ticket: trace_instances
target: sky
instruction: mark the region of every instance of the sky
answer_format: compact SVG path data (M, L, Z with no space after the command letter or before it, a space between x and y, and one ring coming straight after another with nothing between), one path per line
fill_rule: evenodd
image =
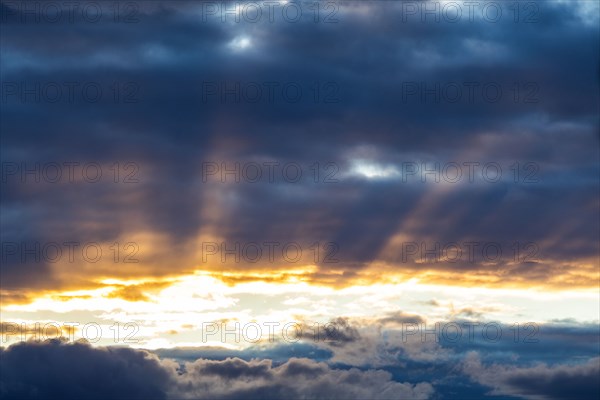
M123 1L39 2L2 0L0 7L0 244L0 396L7 399L248 399L252 398L357 399L595 399L600 393L600 103L600 7L596 1L197 1Z

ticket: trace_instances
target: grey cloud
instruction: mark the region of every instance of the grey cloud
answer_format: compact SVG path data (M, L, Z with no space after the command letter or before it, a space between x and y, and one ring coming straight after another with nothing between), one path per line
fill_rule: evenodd
M230 371L226 370L216 379L203 375L206 361L202 360L186 365L187 372L181 385L183 392L177 392L175 397L196 398L200 397L215 398L259 398L276 399L284 397L289 398L341 399L352 398L395 399L409 398L422 399L429 398L433 393L433 389L429 383L409 384L390 381L391 376L388 372L375 370L362 371L354 368L347 370L333 370L324 363L317 363L308 359L292 359L278 367L272 367L263 361L226 360L225 363L237 363L236 369L241 368L247 371L255 371L257 367L262 373L258 375L250 373L247 379L231 379Z
M0 371L0 392L5 399L32 399L36 398L89 399L121 398L126 399L191 399L306 398L322 399L339 398L401 399L405 398L426 399L431 397L435 391L429 383L410 384L392 381L390 373L380 370L334 369L326 364L307 359L292 358L275 367L269 359L244 361L238 358L230 358L220 361L201 359L179 365L172 361L159 359L154 355L145 351L123 348L94 348L82 343L65 344L55 340L42 343L20 343L1 350Z
M448 242L473 240L502 242L507 249L514 240L539 242L547 263L486 266L480 262L464 267L464 271L482 269L523 282L544 282L598 254L599 230L597 215L598 129L598 35L595 25L581 21L581 6L541 1L538 23L513 23L508 9L502 22L422 23L418 18L402 23L402 4L341 2L338 24L286 23L229 24L213 18L204 23L194 2L158 2L141 6L138 23L19 24L17 15L3 24L2 49L3 82L98 82L107 94L97 103L24 103L11 97L2 107L2 160L28 163L56 161L135 162L140 166L141 182L127 188L110 185L56 185L3 183L1 203L4 241L42 241L59 236L111 241L143 230L165 236L161 251L144 259L153 276L189 272L200 263L188 253L202 231L223 237L228 241L296 241L305 244L332 241L340 244L340 263L334 266L319 264L316 280L330 268L343 269L347 279L376 259L402 270L393 256L381 256L383 245L400 232L416 240ZM397 166L406 161L494 161L502 164L506 175L514 162L536 162L540 167L540 184L528 185L505 181L490 185L456 186L442 195L430 186L348 176L335 185L313 184L309 168L315 161L335 163L346 173L364 145L375 149L369 160ZM298 183L214 185L201 182L202 161L239 162L258 160L302 163L305 177ZM202 101L202 84L206 82L297 82L307 94L297 103L282 101L253 103ZM506 93L498 103L479 101L440 102L402 101L402 84L406 83L499 82ZM3 264L5 288L61 287L48 265ZM139 83L139 103L114 104L110 87L115 81ZM315 103L311 91L315 82L337 82L339 103ZM514 80L538 84L537 103L514 102ZM256 46L245 53L228 51L227 44L241 34L253 37ZM460 272L455 264L433 264L432 269ZM139 274L113 267L107 274ZM274 266L239 264L232 269ZM576 276L568 281L585 284L585 277ZM421 208L426 217L411 218Z
M488 365L482 365L476 354L471 354L464 363L464 370L471 378L482 384L493 388L492 394L503 394L535 399L546 399L597 398L600 394L600 358L593 358L583 363L549 366L544 364L528 367L517 367L498 364Z
M347 345L351 345L356 342L360 341L361 337L357 328L349 318L338 317L324 324L317 324L318 328L309 324L300 324L301 328L294 337L302 340L303 339L309 342L313 341L316 343L321 342L325 343L329 346L339 347Z
M413 324L417 324L421 323L425 321L422 317L416 314L412 314L401 311L394 312L388 313L388 315L384 317L379 319L378 322L384 325L390 325Z
M146 352L125 348L93 348L88 345L78 343L67 345L56 340L45 343L20 343L0 350L1 357L0 368L2 372L0 380L0 392L5 399L60 399L103 399L110 398L153 399L165 399L164 386L171 378L172 372L164 367L156 357Z

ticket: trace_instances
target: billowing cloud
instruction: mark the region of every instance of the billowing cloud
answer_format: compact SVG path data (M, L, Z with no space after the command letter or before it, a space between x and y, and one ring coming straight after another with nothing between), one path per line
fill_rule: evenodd
M471 354L465 362L463 367L465 371L471 378L480 383L493 388L491 394L498 395L504 395L521 396L525 398L540 399L595 398L600 395L600 358L594 358L585 363L570 365L559 365L549 366L544 364L528 367L520 367L501 365L482 365L476 354Z
M598 398L598 256L600 248L599 189L599 5L590 1L480 2L471 10L465 2L424 1L330 2L280 2L271 18L265 2L200 2L183 0L80 4L72 14L68 2L45 7L18 1L1 2L0 192L2 343L53 335L55 323L69 337L85 336L88 323L102 332L96 343L20 342L0 350L0 398L127 399L365 398L372 399L480 398L487 395L539 399ZM256 342L223 333L227 324L263 326L280 322L273 342L262 331ZM280 334L286 322L300 329L293 338ZM133 348L105 346L124 339ZM458 21L450 20L456 7L463 7ZM53 6L65 7L56 21ZM262 17L252 21L257 3ZM298 21L289 20L299 6ZM98 21L90 21L99 6Z
M292 358L280 365L275 365L269 360L255 360L247 361L237 358L228 358L220 361L201 359L180 365L172 361L162 360L145 351L122 348L93 348L84 343L64 344L56 340L43 343L21 343L2 350L0 388L3 399L53 398L80 399L126 398L137 399L178 399L185 398L196 399L299 398L308 397L318 399L345 398L400 399L406 398L429 399L435 391L429 383L410 384L393 381L390 373L382 370L334 369L326 364L303 358Z
M308 9L296 24L279 15L272 24L266 17L254 22L206 10L200 2L137 3L133 18L116 24L109 9L97 23L90 23L77 11L74 21L36 21L16 3L2 2L2 133L3 187L1 200L3 243L17 246L2 249L3 298L17 301L16 294L99 286L103 278L165 278L207 269L229 281L302 279L307 282L337 286L415 276L432 283L551 288L589 288L597 278L598 211L598 53L597 10L587 2L542 2L516 16L508 7L498 23L480 15L470 22L464 9L460 22L427 20L411 10L401 3L335 3L335 24L323 14L317 24ZM439 244L439 261L417 253L404 260L405 245L416 243L430 249ZM38 259L26 252L38 244L58 243L64 256L55 262L51 248ZM232 248L239 244L238 256L222 257L223 250L206 258L205 242ZM79 250L93 242L103 250L102 260L89 262ZM460 262L449 261L442 249L456 243L462 247ZM81 89L91 84L102 89L103 98L92 102ZM303 258L281 253L282 246L292 243L302 246ZM296 101L281 89L300 86L304 95ZM78 241L75 261L67 261L67 243ZM489 243L502 249L501 258L481 251ZM258 87L263 91L259 101L245 101L245 96ZM276 241L280 244L272 260L263 244ZM64 94L57 102L46 101L53 93L55 82ZM503 90L501 98L492 100L482 88ZM243 249L250 243L261 244L263 257L255 259L255 248ZM134 299L145 295L123 290L113 295ZM479 242L474 258L469 260L467 243ZM63 177L53 184L54 163L61 166ZM457 102L443 99L455 89L463 93ZM462 180L454 184L454 164L462 167ZM254 166L261 167L262 178L253 184ZM26 91L39 85L40 102ZM276 82L273 100L267 96L269 82ZM68 96L69 82L76 82L73 102ZM470 183L467 163L475 167L475 180ZM439 85L440 101L421 87L432 91ZM38 162L41 181L35 183L35 169ZM65 163L73 163L73 182ZM498 165L503 175L495 180ZM94 180L99 167L103 177Z
M107 397L141 399L155 398L165 400L164 386L170 379L172 372L161 364L158 358L145 352L122 348L93 348L86 344L78 343L66 345L57 340L44 343L23 343L1 349L0 368L2 372L0 380L0 392L3 398L12 399L56 398L77 399L102 399Z
M308 359L292 359L280 366L274 368L269 361L252 361L248 362L238 359L228 359L224 361L199 361L186 365L187 372L184 376L181 396L187 398L257 398L278 399L283 397L296 398L308 397L317 399L344 398L401 399L406 398L427 399L435 392L429 383L419 383L415 385L391 381L391 374L384 371L372 370L362 371L357 369L341 370L332 369L323 363L317 363Z

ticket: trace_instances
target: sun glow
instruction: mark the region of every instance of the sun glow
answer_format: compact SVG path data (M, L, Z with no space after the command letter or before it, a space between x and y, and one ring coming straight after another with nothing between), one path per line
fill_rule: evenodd
M457 287L450 285L427 284L415 277L394 283L377 283L359 284L338 288L306 282L299 278L316 271L314 265L303 268L281 271L282 281L272 281L270 275L258 272L251 274L230 272L222 273L199 271L191 275L169 278L159 284L155 281L141 280L109 279L101 281L105 286L92 290L67 291L40 296L30 303L6 305L3 309L3 321L18 320L31 323L40 315L51 312L54 320L65 322L80 320L97 321L108 333L114 323L138 325L136 346L149 348L172 347L181 343L207 345L198 340L206 323L277 323L281 325L292 322L325 322L339 315L359 319L383 317L399 310L410 314L421 315L430 322L465 315L476 315L480 318L509 323L539 321L561 318L576 318L589 321L596 320L599 312L596 291L564 291L560 292L509 288ZM123 288L136 288L138 295L121 297Z

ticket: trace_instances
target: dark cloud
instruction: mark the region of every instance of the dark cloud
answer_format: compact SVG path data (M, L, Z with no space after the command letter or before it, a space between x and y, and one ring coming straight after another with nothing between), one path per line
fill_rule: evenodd
M390 313L384 317L379 319L378 322L385 326L386 325L395 325L408 324L412 323L413 324L418 324L426 321L421 316L414 314L407 313L402 311L397 311Z
M343 346L347 344L351 344L360 340L360 335L358 330L348 318L338 317L324 324L318 324L316 327L309 324L300 324L300 328L295 336L298 339L304 339L308 341L320 342L324 342L331 346Z
M471 378L494 389L492 393L514 395L529 398L559 399L580 398L597 398L600 394L600 358L594 358L584 363L569 365L548 366L543 364L525 368L497 365L485 366L481 364L476 355L472 354L465 362L464 369Z
M136 23L116 23L107 17L94 24L81 20L59 23L21 23L19 12L8 11L12 3L3 3L2 66L3 71L2 162L32 163L95 162L103 165L104 179L98 183L22 183L12 175L2 186L3 241L24 243L75 240L109 243L119 240L140 242L140 265L54 265L7 260L2 266L4 290L52 288L93 285L92 276L160 276L190 272L199 267L216 270L287 269L285 263L204 263L195 251L200 237L236 242L335 242L339 249L335 266L318 259L319 270L306 279L329 284L345 284L374 260L389 266L389 271L411 273L424 266L398 262L399 248L388 244L399 234L412 241L441 242L490 241L501 243L506 255L515 241L537 243L541 249L536 263L486 263L481 258L470 264L436 263L426 267L443 272L476 272L515 284L588 286L600 239L597 215L598 169L598 19L586 3L539 2L535 21L514 23L514 13L507 8L498 24L478 17L474 22L422 22L417 15L405 21L401 2L339 3L338 23L315 23L307 11L300 22L222 23L219 17L203 20L201 3L183 2L140 2ZM405 162L497 162L504 169L501 182L445 185L368 177L355 171L357 161L400 169ZM297 183L288 183L279 175L275 182L226 184L201 180L205 161L238 163L258 162L299 163L304 174ZM303 89L302 99L292 103L278 90L275 99L252 102L204 95L208 85L295 84ZM78 82L75 101L37 102L8 94L15 84L50 83ZM459 84L465 93L458 102L439 101L406 94L407 83L427 86ZM472 102L466 94L464 82L501 85L503 96L494 103L479 93ZM110 167L116 163L138 165L138 184L113 184ZM86 101L80 89L89 81L101 86L104 95L96 102ZM530 162L537 166L536 184L523 182L523 165ZM251 45L236 51L235 42L246 37ZM518 161L521 174L515 183L511 167ZM327 275L330 268L345 271L335 279ZM316 184L312 167L318 160L320 173ZM332 171L338 183L321 182ZM323 170L331 162L338 170ZM115 101L115 82L121 97Z
M5 399L33 399L37 398L54 399L104 399L108 397L114 398L149 399L165 399L164 387L169 381L172 372L162 366L158 358L146 352L125 348L93 348L88 345L78 343L66 345L58 341L52 341L45 343L25 342L1 350L1 372L0 391Z
M252 361L248 363L238 360L226 360L225 363L234 363L246 373L259 369L265 376L252 375L254 379L230 379L230 370L224 370L217 381L203 374L206 361L199 361L186 365L187 373L184 377L184 393L192 397L206 396L210 398L262 398L275 399L283 397L296 398L308 397L321 399L332 398L371 398L375 399L408 398L429 398L433 393L433 388L428 383L420 383L415 385L405 384L390 381L390 374L383 371L372 370L362 371L357 369L341 370L333 370L325 364L306 359L292 359L279 367L270 368L270 363L262 361ZM207 393L207 384L211 385Z
M260 346L251 346L242 350L235 350L217 347L181 347L166 349L159 349L151 351L161 358L176 359L179 363L194 361L201 358L215 360L224 360L228 358L237 358L249 361L253 359L271 359L274 365L281 365L291 358L309 358L316 361L321 362L329 360L333 353L329 350L318 347L310 343L297 342L299 343L274 344L268 347Z
M1 350L0 392L3 398L175 398L213 398L226 399L249 398L377 398L453 398L460 397L473 398L489 395L504 399L519 398L594 398L598 390L598 340L597 326L592 324L557 323L540 325L536 343L514 342L510 325L498 324L505 334L498 340L485 340L477 329L473 339L466 334L456 343L441 336L437 342L431 334L424 340L418 333L403 340L402 329L378 329L369 322L351 318L337 324L352 326L357 332L353 341L341 344L330 341L312 342L312 337L293 344L274 343L238 350L210 347L162 349L151 351L111 347L94 347L80 342L69 344L56 340L41 342L22 342ZM479 327L490 321L477 321ZM450 323L475 322L455 320Z
M594 2L536 2L534 21L526 21L529 9L504 9L501 22L463 17L459 23L422 21L420 15L406 15L405 1L339 2L335 23L316 22L308 9L297 24L279 18L274 23L222 22L219 15L203 19L203 1L135 1L135 21L115 23L111 9L102 1L103 19L91 24L78 12L74 21L49 22L17 9L25 3L2 1L0 47L2 77L0 118L2 282L2 304L26 303L46 291L95 287L105 278L143 277L149 283L116 287L106 296L141 302L164 286L160 278L207 269L231 283L260 279L276 281L295 274L252 276L254 270L285 271L309 264L318 268L299 277L304 281L335 286L382 281L396 273L415 278L428 271L422 281L470 286L593 287L597 281L600 228L598 216L599 124L599 56L598 7ZM151 351L60 343L20 343L0 350L0 394L3 399L360 398L477 398L488 395L504 398L595 398L599 397L598 323L553 322L539 326L539 342L514 342L510 325L499 324L506 334L499 340L423 341L419 334L403 340L401 325L429 322L424 316L400 311L369 319L334 318L317 340L306 332L294 345L255 346L241 351L216 348L180 348ZM205 263L200 252L202 241L233 244L273 242L301 244L305 257L290 264L279 254L274 260L220 262L220 254ZM419 173L406 181L405 163L453 164L494 162L502 167L502 180L490 182L478 172L474 183L423 182ZM473 242L500 244L504 257L491 263L478 252L470 262L403 260L403 242L428 246ZM27 251L39 244L72 242L101 244L105 254L102 262L75 261L38 259ZM221 182L219 172L204 181L205 162L263 166L261 181ZM446 317L453 323L486 322L486 308L462 307ZM277 168L272 183L264 163L296 163L303 173L296 183ZM255 83L262 91L258 102L245 101L242 94L206 92L218 88L250 90ZM91 183L80 167L88 162L101 166L100 181ZM63 166L61 182L48 182L44 168L54 162ZM530 258L514 258L514 242L520 243L520 256L529 254L526 244L535 243L538 248ZM102 97L92 101L81 88L91 84L101 89ZM137 245L134 263L123 263L127 242ZM2 321L1 333L36 333ZM482 89L500 86L503 96L491 101ZM301 87L302 97L291 101L283 87ZM78 162L72 182L63 163ZM443 97L458 87L462 96L455 102ZM57 84L62 89L59 101L47 102ZM118 262L113 261L113 243L121 244ZM440 87L440 94L413 92ZM67 87L74 83L74 101L70 101ZM275 86L272 102L265 88ZM38 170L22 177L22 168ZM473 100L466 89L474 83ZM320 250L315 260L314 242Z
M273 366L270 360L255 360L247 361L237 358L229 358L220 361L200 359L180 366L172 361L163 361L145 351L123 348L93 348L86 344L63 344L57 340L44 343L21 343L2 349L0 391L5 399L55 398L72 399L95 399L108 398L139 399L192 398L196 399L301 398L309 397L317 399L342 398L398 399L403 398L427 399L433 394L433 387L427 383L410 384L392 381L389 373L381 370L333 369L326 364L307 359L292 358L280 366Z

